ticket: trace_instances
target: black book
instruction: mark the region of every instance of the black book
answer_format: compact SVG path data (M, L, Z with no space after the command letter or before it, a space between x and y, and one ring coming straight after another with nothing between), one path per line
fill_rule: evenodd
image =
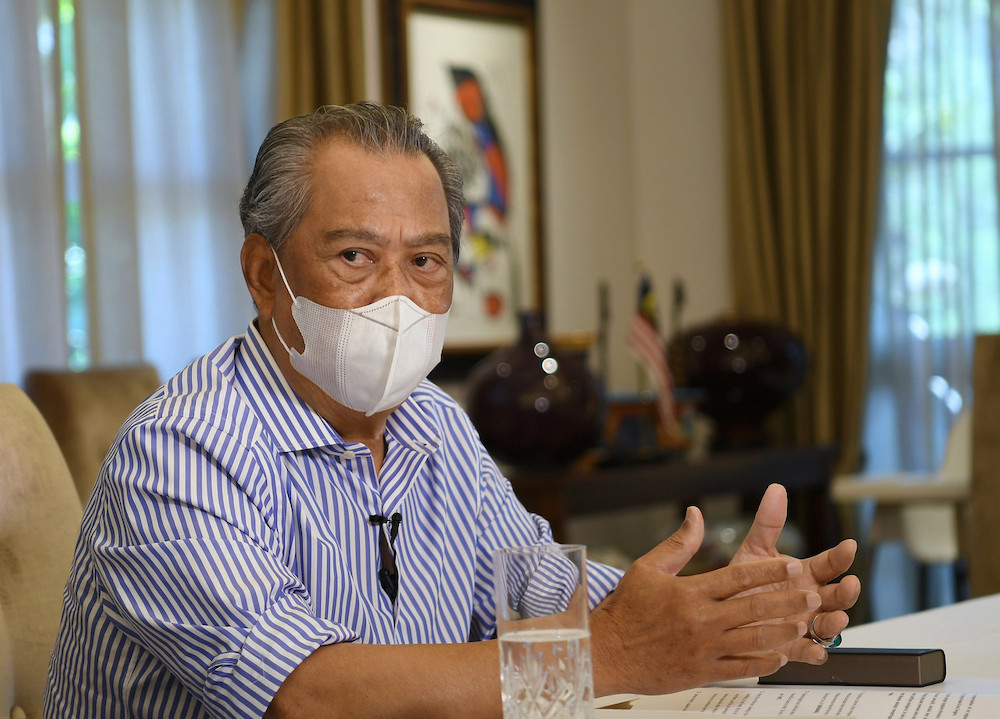
M759 684L836 685L903 687L922 687L942 682L946 675L945 653L941 649L853 648L828 648L828 661L822 665L812 665L799 662L789 662L775 673L758 679Z

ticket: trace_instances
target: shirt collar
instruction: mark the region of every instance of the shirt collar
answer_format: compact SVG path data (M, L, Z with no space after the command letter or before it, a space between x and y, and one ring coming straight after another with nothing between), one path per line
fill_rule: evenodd
M358 445L346 442L330 424L316 412L291 388L253 321L249 325L244 336L243 348L237 358L247 393L262 416L270 419L269 428L279 451L290 452L326 447L341 451ZM441 433L437 421L423 406L428 394L419 387L387 420L386 432L403 445L415 451L431 454L441 446Z
M426 380L387 418L386 433L413 451L428 454L436 452L442 443L442 433L439 421L429 410L432 405L432 395L430 391L434 386Z

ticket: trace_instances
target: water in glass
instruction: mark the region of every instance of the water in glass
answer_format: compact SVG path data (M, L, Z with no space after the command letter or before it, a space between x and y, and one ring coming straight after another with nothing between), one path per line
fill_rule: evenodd
M500 637L502 699L504 719L590 719L594 718L593 689L589 631L575 629L538 629L513 632Z

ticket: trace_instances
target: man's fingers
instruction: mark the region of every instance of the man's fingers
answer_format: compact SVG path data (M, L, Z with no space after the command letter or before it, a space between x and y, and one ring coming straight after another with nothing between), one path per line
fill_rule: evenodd
M803 573L802 561L786 557L734 564L699 576L711 585L706 589L714 599L726 599L744 591L782 582Z
M770 554L774 552L777 540L785 524L787 512L787 494L783 486L777 484L773 484L768 487L763 496L751 526L743 542L743 547L755 554Z
M757 593L729 600L723 605L726 612L724 620L730 628L798 615L811 614L821 607L821 599L818 593L806 590L789 590Z
M770 651L757 654L749 654L724 657L717 662L719 676L713 681L725 681L772 674L787 663L788 657L778 651Z
M848 570L853 562L857 551L857 542L852 539L845 539L834 547L818 554L804 561L808 564L813 576L821 583L828 583Z
M861 582L855 575L849 575L842 578L840 582L822 585L818 590L823 601L821 606L824 611L845 610L854 606L861 594Z
M749 652L754 653L776 650L801 638L807 631L807 626L805 622L799 621L755 625L731 629L724 636L723 642L720 648L725 654L745 653Z
M700 547L704 538L704 520L700 510L696 507L692 506L687 509L684 522L671 536L664 540L646 555L661 571L671 575L677 575L691 559Z
M841 633L849 625L849 618L846 612L840 611L819 613L813 621L814 632L821 638L830 639ZM790 660L814 664L823 664L827 659L827 651L807 636L803 639L796 641L788 647L788 655Z
M849 618L845 611L834 611L817 615L813 621L813 625L814 631L819 638L828 639L833 638L842 632L849 625Z
M824 664L828 657L826 649L814 642L811 638L805 637L794 642L787 648L789 660L817 665Z

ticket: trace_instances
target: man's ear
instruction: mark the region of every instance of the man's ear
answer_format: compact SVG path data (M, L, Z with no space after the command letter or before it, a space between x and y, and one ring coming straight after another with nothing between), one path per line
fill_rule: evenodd
M275 291L274 282L275 258L267 240L260 233L250 233L245 239L241 252L241 264L244 277L260 318L267 319L273 315Z

